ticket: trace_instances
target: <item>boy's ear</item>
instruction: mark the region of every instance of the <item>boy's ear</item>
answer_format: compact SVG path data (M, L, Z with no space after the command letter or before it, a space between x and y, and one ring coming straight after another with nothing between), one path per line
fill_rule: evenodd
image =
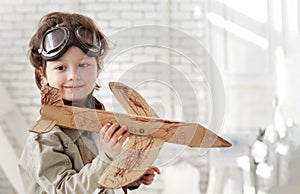
M47 79L44 75L44 73L42 67L39 68L39 73L41 77L42 78L44 83L48 83Z

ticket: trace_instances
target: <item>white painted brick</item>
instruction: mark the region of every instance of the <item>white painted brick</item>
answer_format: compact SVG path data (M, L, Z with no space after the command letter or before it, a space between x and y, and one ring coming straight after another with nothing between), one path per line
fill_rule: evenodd
M33 73L25 71L23 72L21 72L17 74L17 79L25 81L33 81L34 77Z
M31 86L30 88L26 88L26 90L25 91L22 87L21 89L17 84L14 85L17 85L12 88L8 90L11 95L17 98L30 98L38 96L40 96L39 93L36 93L39 91L37 87L33 81L26 81L27 83L27 85Z
M24 67L20 65L12 64L7 64L9 65L4 65L2 69L3 71L14 72L23 71L24 69Z
M39 94L37 94L37 95L31 98L31 103L30 104L38 105L39 107L41 99L41 98Z
M155 5L156 4L144 3L134 3L133 6L133 10L140 11L148 11L146 12L158 10Z
M36 11L36 7L31 5L25 4L21 4L23 5L17 6L15 7L15 11L18 13L32 13Z
M79 0L80 4L84 4L82 5L87 4L99 2L98 0ZM102 1L100 2L105 2L103 1Z
M5 38L4 36L0 36L0 39L3 41L0 41L0 47L3 49L8 46L11 46L13 41ZM8 56L3 56L4 57L8 58ZM1 55L1 60L2 58L2 57Z
M6 15L5 13L2 17L3 21L13 22L16 21L23 21L23 14L21 13L16 13L18 14L14 13L7 13Z
M34 72L34 69L32 65L30 63L28 59L28 63L27 61L26 65L24 65L25 67L25 71L27 72L31 72L33 76Z
M15 29L24 29L29 30L34 29L36 28L36 24L30 21L25 21L21 22L16 22L15 25Z
M84 9L86 11L105 11L109 10L108 8L108 4L98 3L90 3L88 4L83 4L85 5L81 8Z
M24 51L20 49L22 48L9 47L6 48L1 51L1 53L6 55L7 54L15 55L16 54L20 54L24 52Z
M171 7L171 11L174 12L178 12L179 8L179 4L175 3L173 3L169 6Z
M16 97L17 96L22 96L23 92L24 91L18 90L13 89L15 90L11 90L7 89L7 91L9 91L10 96L13 97L14 100ZM13 75L12 80L14 78L15 74L11 74ZM7 74L5 75L10 75L8 74Z
M121 19L118 17L120 17L119 13L116 13L111 11L107 12L107 11L105 12L101 12L97 14L97 18L100 18L102 20L112 21L112 22L116 20L117 20Z
M134 19L140 20L138 19L143 19L143 15L142 12L138 12L137 11L133 12L121 12L121 18L123 19L136 20Z
M37 5L37 12L43 13L45 14L49 12L54 11L60 10L60 6L62 5L53 4L49 4L45 5L46 4L40 4L42 5Z
M204 14L204 9L200 6L196 6L193 10L193 16L198 19L199 19L203 18L205 13Z
M95 20L95 22L101 31L105 34L106 34L106 29L110 28L109 27L109 22L106 20L99 18L101 19Z
M179 9L182 11L192 11L197 4L189 3L181 2L179 5Z
M36 5L43 4L45 6L46 6L45 3L45 1L41 1L31 0L22 0L27 2L26 3L26 4L34 6ZM47 4L49 3L48 1Z
M147 25L157 25L159 22L156 20L151 21L153 20L134 20L133 22L133 26L138 26L142 25L140 26Z
M1 71L0 77L0 81L7 80L13 80L17 79L17 74L13 72L9 72L5 71L5 73L2 69Z
M23 41L28 43L25 44L28 45L30 39L33 35L37 27L37 26L32 27L34 28L26 29L21 29L22 33L23 33L22 38L23 36Z
M126 20L120 20L116 21L112 21L109 23L109 27L116 28L123 28L128 27L132 25L130 21Z
M74 3L74 1L70 0L63 0L65 1L57 0L47 0L49 1L48 4L52 4L60 6L63 5L68 5L72 6Z
M32 99L26 98L22 98L22 100L18 101L18 105L21 106L30 104L31 100Z
M26 89L31 89L32 87L32 83L28 82L21 81L17 80L14 80L11 84L12 89L21 89L19 88Z
M26 117L27 121L28 123L29 121L29 117L30 119L29 115L33 115L35 111L34 110L34 109L27 107L23 105L21 106L19 106L21 111L23 114L21 115L24 115Z
M165 54L164 51L165 53L165 49L164 48L156 47L148 47L144 48L144 53L148 54L162 56L162 58Z
M25 1L23 0L2 0L1 2L1 6L4 5L18 5L23 3Z
M14 5L2 5L1 3L0 9L0 13L2 17L4 14L11 13L14 11L13 6Z
M182 12L171 12L171 15L172 21L175 20L182 20L180 21L184 20L188 20L187 21L192 19L193 18L192 11L188 11L184 12L180 11Z
M3 30L12 30L14 25L12 24L14 23L8 22L1 22L0 28L1 32Z
M131 10L131 4L129 3L110 3L109 6L109 10L113 12L114 11L121 11L123 12Z
M143 12L144 16L145 19L149 20L153 20L156 19L154 20L161 19L160 16L161 18L161 14L157 12Z
M1 37L5 38L5 39L9 40L13 39L14 40L16 38L18 38L22 36L22 32L20 31L11 31L5 30L1 32Z
M23 20L28 21L28 20L34 22L35 25L37 26L39 20L42 16L43 14L36 12L31 12L33 13L28 13L24 14L23 19Z

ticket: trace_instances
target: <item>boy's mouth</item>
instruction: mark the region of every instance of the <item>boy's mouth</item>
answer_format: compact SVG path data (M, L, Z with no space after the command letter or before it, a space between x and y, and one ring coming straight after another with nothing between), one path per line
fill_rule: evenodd
M83 85L72 85L70 86L64 86L65 89L79 89L85 86Z

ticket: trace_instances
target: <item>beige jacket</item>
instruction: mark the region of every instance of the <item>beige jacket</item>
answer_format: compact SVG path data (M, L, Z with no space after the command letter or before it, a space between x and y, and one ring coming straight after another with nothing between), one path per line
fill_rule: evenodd
M72 194L76 193L80 194L99 193L100 190L97 183L101 176L104 170L108 165L110 161L104 153L98 153L97 146L92 132L85 132L77 130L67 129L62 129L56 126L50 133L40 134L31 133L28 138L19 162L19 167L23 182L25 193L32 194L43 194L47 193L52 194L56 193L61 194ZM113 190L104 192L107 193L113 193Z

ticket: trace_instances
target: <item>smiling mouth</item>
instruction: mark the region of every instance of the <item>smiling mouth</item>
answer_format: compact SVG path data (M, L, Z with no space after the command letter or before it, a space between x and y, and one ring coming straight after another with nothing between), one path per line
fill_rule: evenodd
M78 89L83 87L85 85L76 85L74 86L64 86L64 88L69 89Z

